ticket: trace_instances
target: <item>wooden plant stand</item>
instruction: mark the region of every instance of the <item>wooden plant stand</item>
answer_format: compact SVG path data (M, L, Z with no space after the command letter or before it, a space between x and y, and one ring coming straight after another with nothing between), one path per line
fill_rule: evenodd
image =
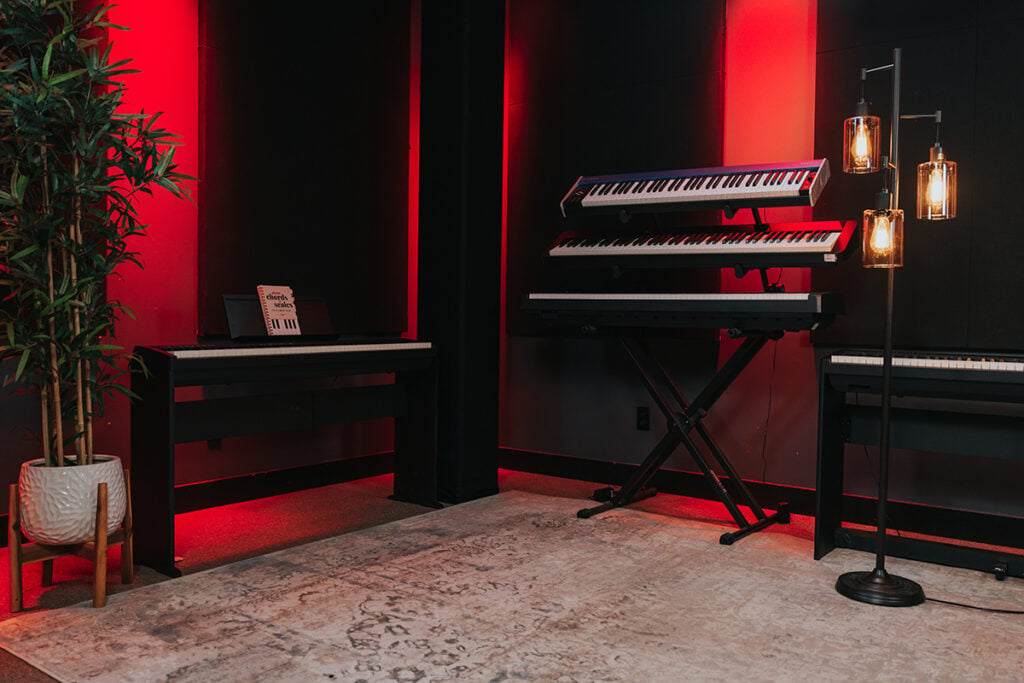
M104 607L106 603L107 548L122 543L121 574L122 585L134 582L132 514L131 490L128 469L124 473L127 498L125 517L121 527L112 534L107 534L107 522L108 508L106 483L98 484L95 539L81 544L62 546L51 546L30 542L20 529L20 508L19 489L17 484L10 485L10 495L8 525L8 542L10 561L10 612L20 612L23 608L22 565L43 561L42 586L50 586L53 582L53 558L75 555L94 561L93 607Z

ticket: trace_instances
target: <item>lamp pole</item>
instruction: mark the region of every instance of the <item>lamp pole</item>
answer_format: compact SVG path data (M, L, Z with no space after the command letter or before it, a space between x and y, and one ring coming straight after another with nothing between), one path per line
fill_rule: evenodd
M919 604L925 600L921 586L914 581L890 574L885 569L885 550L887 531L886 512L888 493L888 463L889 459L894 305L894 264L890 262L887 272L885 333L883 350L879 456L879 484L878 489L876 559L874 571L845 572L836 581L836 590L844 596L865 603L888 606L909 606ZM862 71L862 80L873 71L892 70L892 113L889 158L892 187L889 210L899 207L899 139L901 72L901 48L895 48L891 65Z

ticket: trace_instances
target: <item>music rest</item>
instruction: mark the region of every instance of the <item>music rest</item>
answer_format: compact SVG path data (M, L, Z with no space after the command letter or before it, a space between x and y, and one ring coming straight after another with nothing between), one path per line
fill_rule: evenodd
M228 323L229 337L235 341L272 339L267 332L257 295L233 294L226 294L222 297ZM302 334L290 338L311 340L332 338L337 335L331 322L326 301L323 297L307 296L295 296L295 303ZM275 342L286 340L290 337L272 337Z

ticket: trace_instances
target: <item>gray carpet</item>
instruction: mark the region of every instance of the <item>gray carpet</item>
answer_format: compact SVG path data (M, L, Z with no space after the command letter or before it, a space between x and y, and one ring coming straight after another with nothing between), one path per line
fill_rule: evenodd
M541 680L545 681L778 680L1018 680L1024 677L1024 618L932 604L900 609L866 606L840 597L831 587L840 571L871 568L872 556L839 550L820 563L812 559L810 542L774 528L725 547L716 542L724 526L625 509L581 521L574 516L582 501L512 492L282 551L113 596L106 610L82 605L26 615L0 623L0 645L61 680L114 681ZM930 597L1024 609L1024 581L1001 582L977 572L892 560L889 569L921 582Z

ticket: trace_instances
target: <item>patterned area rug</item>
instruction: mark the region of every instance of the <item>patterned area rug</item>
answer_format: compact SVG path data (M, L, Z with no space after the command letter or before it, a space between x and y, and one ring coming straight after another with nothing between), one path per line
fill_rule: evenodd
M873 607L844 599L832 589L840 571L871 568L872 555L837 550L820 563L813 560L810 542L776 527L724 547L717 543L724 526L624 508L584 521L574 516L582 501L510 492L112 596L105 610L82 605L22 616L0 624L0 645L62 681L357 681L400 680L542 681L773 680L1016 680L1024 670L1024 618L928 603L914 608ZM1024 581L999 581L977 572L892 560L889 570L922 582L929 597L1024 609Z

